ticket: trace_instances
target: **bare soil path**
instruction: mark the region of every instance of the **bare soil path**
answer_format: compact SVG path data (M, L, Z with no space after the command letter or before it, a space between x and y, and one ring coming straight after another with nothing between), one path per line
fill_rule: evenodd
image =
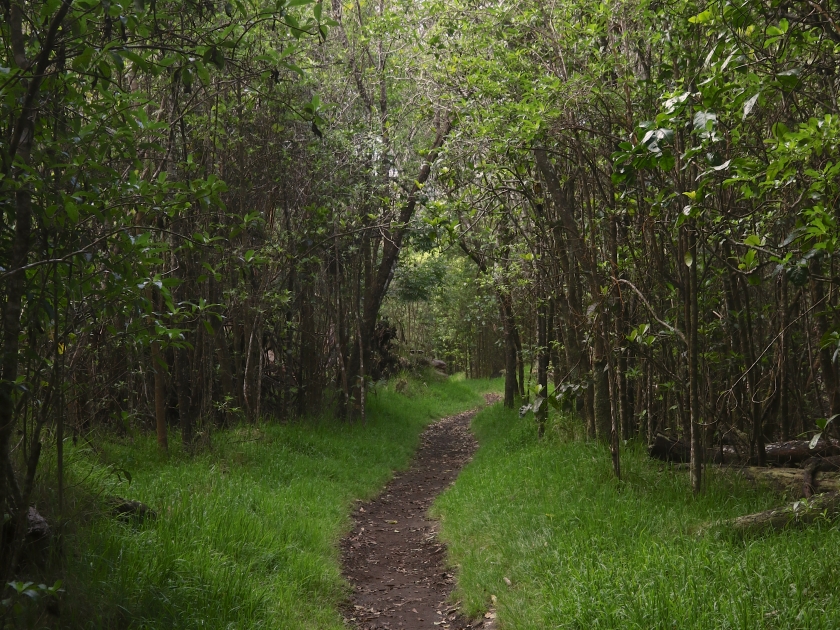
M353 531L341 542L344 574L353 587L353 595L345 611L348 621L360 630L405 630L436 629L459 630L484 627L485 619L473 622L458 614L458 609L448 601L455 579L445 565L445 546L437 540L437 523L427 518L427 512L435 497L450 485L478 447L468 427L476 410L446 418L429 426L421 436L421 446L409 470L394 477L379 497L358 507L355 513ZM492 395L487 397L489 402L498 399Z

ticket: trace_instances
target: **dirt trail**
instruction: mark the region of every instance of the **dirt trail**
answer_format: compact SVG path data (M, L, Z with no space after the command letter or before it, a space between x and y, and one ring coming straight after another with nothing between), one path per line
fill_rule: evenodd
M490 628L491 619L484 619L473 622L457 613L457 608L447 601L456 581L445 565L445 546L437 540L437 522L428 519L427 512L435 497L451 484L477 448L477 444L469 429L470 421L476 412L470 411L444 419L428 427L421 436L421 446L410 469L394 477L379 497L358 507L354 515L354 530L342 542L344 574L355 590L345 613L348 621L360 630L397 630ZM498 399L489 394L488 403Z

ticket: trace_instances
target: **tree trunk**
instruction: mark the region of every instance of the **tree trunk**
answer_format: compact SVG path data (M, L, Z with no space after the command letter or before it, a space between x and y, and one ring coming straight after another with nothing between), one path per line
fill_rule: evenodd
M725 527L744 533L755 533L767 530L782 530L793 527L802 527L819 520L833 520L840 517L840 492L831 492L814 496L810 501L798 501L787 506L711 524L701 528L700 533L704 533L710 530Z
M514 337L515 325L512 321L512 317L508 317L508 314L504 304L504 296L498 296L504 327L505 341L505 360L506 358L505 371L504 406L508 408L514 408L515 404L515 399L518 393L517 386L517 351Z
M10 503L14 503L14 511L24 511L26 507L9 500L16 495L17 484L11 460L11 438L15 422L13 391L18 374L19 356L19 338L21 326L20 320L23 295L26 287L26 274L22 271L12 275L7 284L7 297L3 312L3 343L2 376L0 380L0 514L13 513ZM28 256L31 231L31 193L28 187L23 187L16 194L15 229L11 260L13 269L19 269L25 265ZM12 557L14 553L13 547L4 545L0 553L0 578L10 575ZM29 146L21 148L21 153L31 147L31 131L27 134Z
M369 365L370 342L373 337L382 302L391 283L399 257L403 240L415 211L421 189L430 176L432 163L436 160L443 145L452 127L452 121L447 117L438 130L435 139L401 210L397 222L393 224L384 242L380 261L376 272L371 274L371 282L364 287L364 298L362 316L359 329L360 343L354 345L350 360L349 379L353 385L355 392L359 392L361 380L365 376L361 371L363 365Z
M688 294L690 318L688 325L688 361L690 421L690 440L691 450L690 473L692 489L695 494L699 493L702 488L702 467L705 454L702 450L700 437L702 432L700 402L699 394L698 345L698 298L697 271L698 263L695 227L693 221L688 230L688 251L691 258L688 276Z
M780 437L783 442L790 438L789 403L787 366L788 368L788 335L787 331L788 325L788 284L786 274L782 273L780 277L780 301L779 312L780 316L779 365L779 419Z
M525 371L521 340L518 329L514 322L513 331L513 337L516 354L516 363L518 374L518 392L520 397L524 399L526 395L525 386Z
M190 350L186 348L180 348L175 350L175 366L179 419L182 443L186 451L191 451L193 444L193 410L191 384Z
M0 514L13 513L12 504L17 512L25 512L26 506L20 504L19 492L11 459L11 439L15 422L13 390L18 376L19 358L19 340L21 329L21 313L23 298L26 288L26 273L21 269L26 265L29 253L32 227L32 203L30 186L22 185L15 194L15 227L11 250L10 269L15 271L6 281L6 299L3 310L3 341L0 380ZM35 127L28 118L18 123L24 125L18 150L18 159L25 164L29 161ZM10 574L15 553L14 545L3 545L0 551L0 577L3 583Z
M539 390L539 396L543 398L547 397L548 393L547 387L548 381L548 361L549 357L548 344L548 328L547 305L544 298L539 301L537 308L537 378ZM538 435L541 439L545 432L548 410L548 403L544 400L536 412L536 418L538 425Z
M154 337L156 333L154 323L151 323L150 330L153 340L150 345L150 355L153 373L154 391L154 405L156 425L156 436L159 449L164 451L168 450L168 442L166 416L166 385L165 381L166 365L159 343ZM154 311L160 311L162 304L159 294L155 295L152 286L147 285L147 298L152 305Z
M216 347L216 354L219 365L219 370L222 396L227 408L228 401L234 405L240 405L240 397L237 389L234 383L232 360L224 325L220 325L215 335ZM229 420L226 416L225 420Z
M159 342L153 341L151 345L151 357L153 365L154 375L154 402L155 410L157 443L159 448L165 452L168 448L168 442L166 416L166 407L165 364L160 348Z
M608 365L605 352L597 347L603 345L603 340L596 340L596 357L593 362L593 386L594 422L597 439L602 442L608 444L611 438L612 420L609 385Z
M620 445L619 407L618 380L610 354L607 354L607 364L608 382L610 392L611 404L610 414L611 420L610 439L609 443L614 475L619 481L621 478L620 455Z
M759 404L755 402L758 398L756 387L755 357L751 337L750 315L746 304L742 302L739 289L741 285L740 280L733 271L724 275L724 284L728 308L734 320L732 339L733 350L741 354L743 359L744 371L733 387L749 411L751 442L751 448L756 447L756 455L760 466L764 465L766 456L761 421L761 413ZM728 244L724 243L724 255L728 260L733 256ZM743 298L748 298L745 289Z
M583 403L586 430L588 439L595 440L597 437L596 423L594 385L590 383L586 388L583 397ZM591 366L591 362L587 362L587 367Z

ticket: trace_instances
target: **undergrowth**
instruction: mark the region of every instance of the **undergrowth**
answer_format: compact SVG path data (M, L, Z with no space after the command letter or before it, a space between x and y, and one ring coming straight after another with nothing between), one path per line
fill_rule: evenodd
M97 440L97 449L80 444L68 453L71 505L62 574L65 591L61 599L61 626L83 628L344 629L338 606L347 593L340 574L337 541L350 524L348 515L354 500L372 497L397 469L405 468L417 445L419 433L431 420L483 404L482 392L498 388L498 382L446 380L430 374L424 379L412 379L401 394L388 384L370 396L366 426L322 418L283 424L268 422L213 434L211 448L187 457L176 445L168 455L158 453L153 436L141 435L119 440ZM157 511L157 519L125 523L91 509L110 494L141 501ZM177 445L177 435L171 435L170 444Z
M473 616L496 605L500 630L557 628L674 629L837 629L840 618L840 567L834 554L840 543L840 528L823 522L811 528L743 537L717 530L715 535L697 536L696 525L770 508L782 501L767 490L755 489L728 476L710 475L704 495L693 498L686 472L649 459L639 445L629 444L622 451L622 482L613 479L608 449L595 444L559 437L558 432L539 443L533 421L497 405L481 412L472 423L481 447L452 488L438 499L432 510L443 520L441 536L449 545L450 560L458 569L459 586L455 596Z

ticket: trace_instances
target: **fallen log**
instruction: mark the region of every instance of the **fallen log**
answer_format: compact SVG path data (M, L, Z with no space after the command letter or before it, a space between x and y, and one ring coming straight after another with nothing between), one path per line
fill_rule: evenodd
M657 434L653 442L648 447L648 454L652 458L667 462L684 463L690 462L691 454L690 445L682 441L671 438L662 434ZM706 449L704 461L719 464L739 462L737 454L732 447L726 446L722 450L718 448L712 449Z
M803 492L806 481L804 470L796 468L772 468L751 466L740 468L731 469L750 481L767 485L780 494L793 498L800 498L807 495ZM831 472L820 472L818 480L811 479L810 483L815 494L817 483L821 492L840 491L840 474Z
M802 527L819 520L833 520L840 517L840 492L831 492L813 496L812 498L800 500L786 506L710 524L702 527L697 532L702 535L712 529L725 528L744 533L753 533L768 530L780 531L790 527Z
M810 497L815 494L817 484L815 478L817 472L826 471L836 471L840 470L840 456L833 456L831 457L814 457L808 460L803 463L803 493L805 497ZM823 483L821 478L821 485Z
M829 442L823 439L811 450L809 441L803 440L795 440L785 442L766 444L765 451L767 464L775 466L797 466L810 459L816 457L826 458L831 456L840 455L840 445L835 441ZM690 461L690 445L685 442L658 433L653 442L649 445L648 450L650 457L668 462L686 463ZM706 461L714 463L730 463L745 462L748 458L746 454L741 458L734 446L728 445L719 449L711 448L706 450Z
M792 466L800 464L813 457L826 457L840 454L840 445L835 441L830 442L822 440L811 450L809 441L801 440L795 440L786 442L766 444L765 450L767 463L779 466Z

